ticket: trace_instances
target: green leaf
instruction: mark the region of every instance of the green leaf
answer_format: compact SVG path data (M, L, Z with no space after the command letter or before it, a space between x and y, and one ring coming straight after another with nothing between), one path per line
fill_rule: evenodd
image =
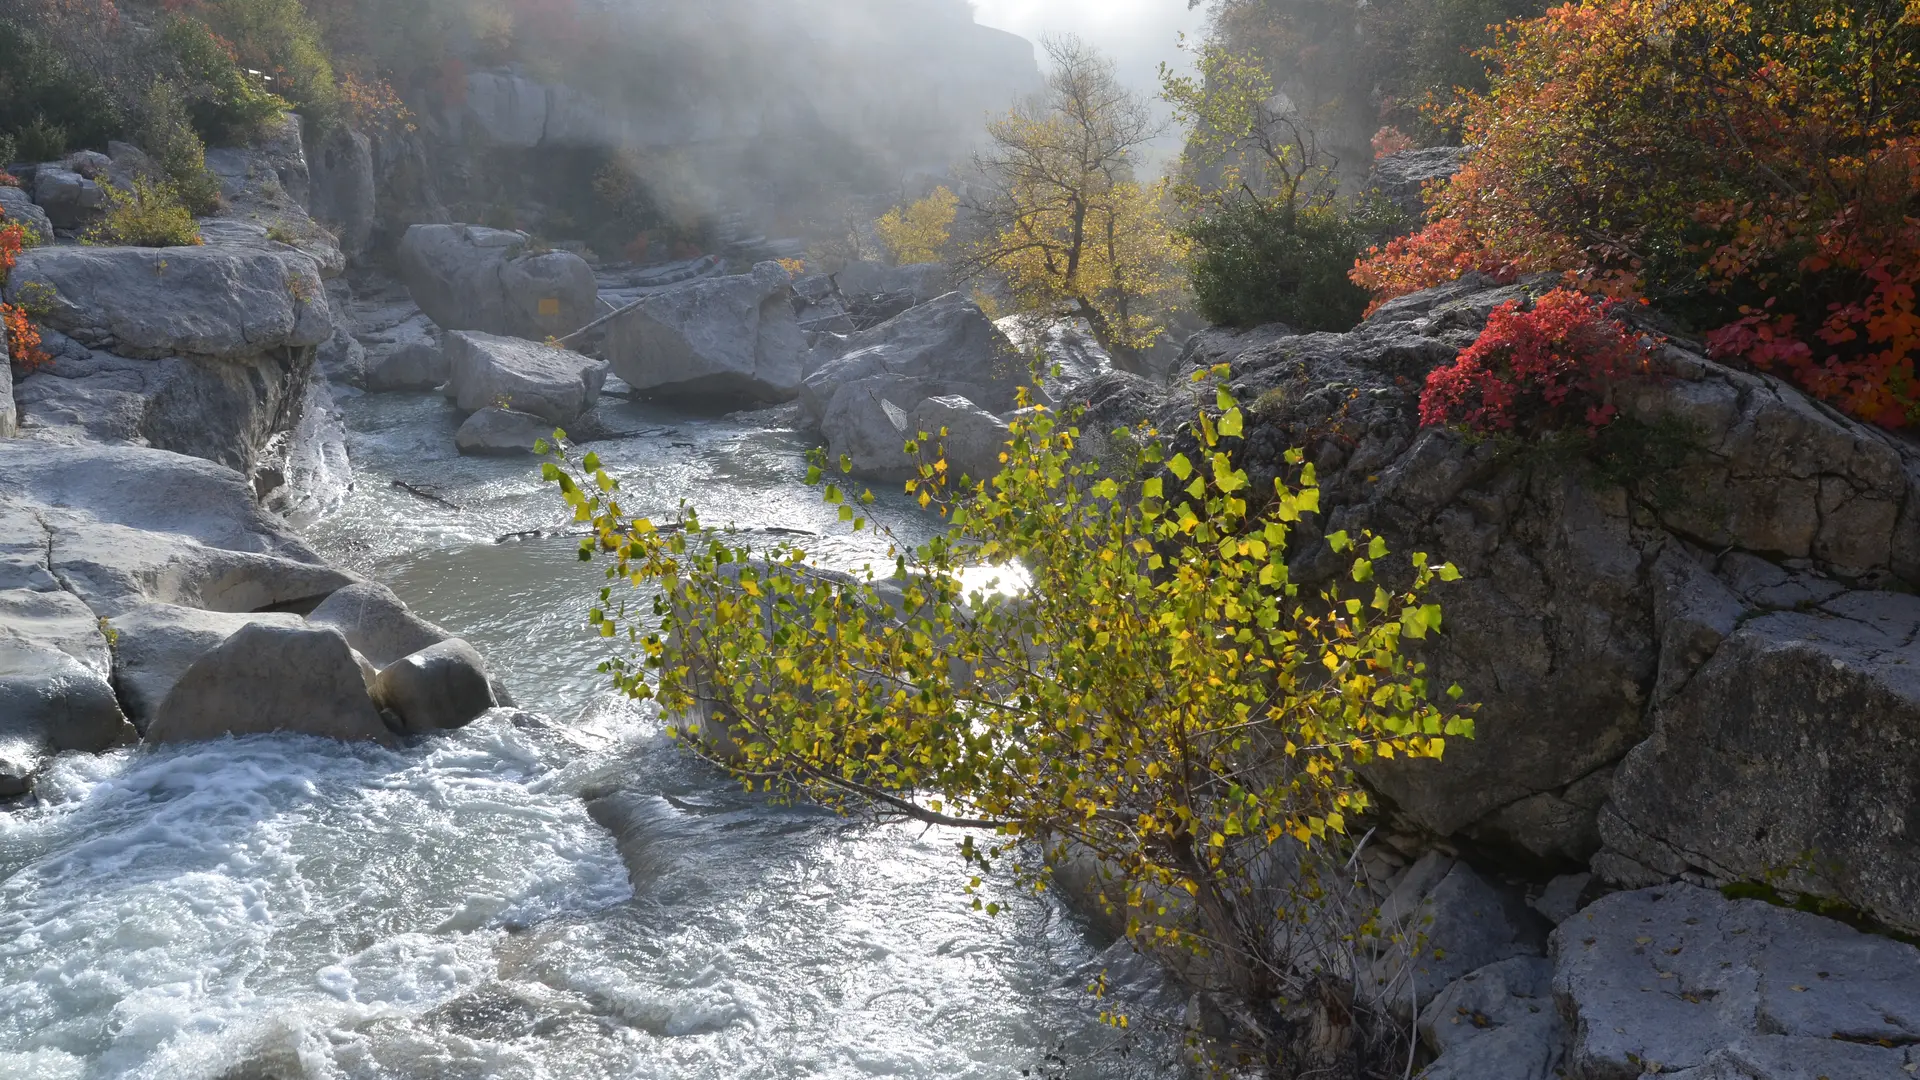
M1385 557L1389 552L1384 537L1374 536L1369 544L1368 557L1375 560Z
M582 460L582 466L585 471L590 473L599 471L601 467L601 461L596 452L588 452Z
M1221 418L1219 430L1222 437L1237 437L1243 435L1244 417L1238 407L1228 409Z
M1177 479L1184 482L1193 474L1193 467L1191 461L1183 454L1177 454L1168 463L1168 467Z
M1112 500L1118 497L1119 489L1116 480L1109 478L1094 484L1091 491L1095 497L1106 500Z
M1328 535L1327 540L1332 550L1337 553L1342 553L1352 547L1352 543L1347 533L1343 530Z
M1158 476L1145 481L1142 486L1142 498L1163 498L1163 482Z

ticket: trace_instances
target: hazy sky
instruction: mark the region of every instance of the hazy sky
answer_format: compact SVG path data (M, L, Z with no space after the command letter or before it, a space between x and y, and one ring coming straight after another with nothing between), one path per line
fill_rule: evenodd
M1125 80L1139 89L1157 89L1157 65L1164 60L1177 60L1176 37L1183 30L1193 37L1204 27L1204 10L1188 11L1186 0L975 0L977 22L1007 30L1037 41L1047 33L1075 33L1113 58Z

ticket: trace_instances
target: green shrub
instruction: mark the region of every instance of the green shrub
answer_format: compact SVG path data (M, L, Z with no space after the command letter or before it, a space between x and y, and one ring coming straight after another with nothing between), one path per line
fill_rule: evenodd
M1347 277L1357 256L1395 226L1401 215L1382 201L1366 199L1347 209L1333 199L1320 199L1291 210L1284 201L1243 194L1213 203L1185 228L1196 249L1190 279L1200 314L1215 324L1244 327L1279 321L1302 331L1344 331L1357 324L1371 300L1368 293Z
M199 9L209 27L233 46L233 54L241 66L265 72L272 90L299 112L311 130L324 130L342 119L342 104L332 65L318 26L298 0L209 0Z
M11 133L0 132L0 171L4 171L5 166L18 160L16 156L16 142L14 137Z
M123 116L102 82L74 65L56 49L20 24L0 19L0 135L10 136L15 142L15 152L25 159L37 161L57 159L76 147L101 146L123 131Z
M220 184L205 164L205 146L191 122L181 92L170 82L163 79L155 82L142 102L141 126L136 139L153 161L161 179L172 185L184 205L196 216L215 213L220 208Z
M200 138L217 145L243 142L264 123L279 115L289 105L257 78L242 70L232 53L215 38L211 30L198 20L177 16L169 20L159 36L158 45L165 58L175 66L186 88L184 108Z
M135 179L133 192L123 192L111 186L103 186L108 201L104 218L83 235L84 241L91 244L148 247L196 246L202 243L193 215L171 183Z

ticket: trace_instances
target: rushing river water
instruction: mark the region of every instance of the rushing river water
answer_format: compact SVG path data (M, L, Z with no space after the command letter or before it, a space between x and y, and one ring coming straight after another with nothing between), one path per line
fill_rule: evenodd
M33 805L0 814L0 1079L390 1077L712 1080L818 1077L1157 1077L1177 1074L1175 1038L1148 1032L1120 1042L1084 988L1102 969L1111 971L1124 1006L1167 1008L1172 996L1125 946L1102 948L1052 902L1002 886L998 919L967 909L953 835L847 822L811 809L768 806L673 748L648 710L609 696L594 668L607 645L585 632L585 610L601 579L565 535L497 542L502 535L560 527L565 517L528 462L461 459L453 453L454 412L434 395L387 395L344 402L355 485L306 528L327 557L389 584L419 612L472 640L490 659L524 707L397 751L281 736L61 760ZM804 445L764 417L704 419L622 405L606 410L617 425L650 433L595 447L626 483L628 505L658 512L693 499L707 521L810 531L826 560L852 566L869 554L798 481ZM312 458L323 479L345 477L338 453ZM443 497L443 506L391 486L396 478ZM903 530L924 527L902 506L892 511Z

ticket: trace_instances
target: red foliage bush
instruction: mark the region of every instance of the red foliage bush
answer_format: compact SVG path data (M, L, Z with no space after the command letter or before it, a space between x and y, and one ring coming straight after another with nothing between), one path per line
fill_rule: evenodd
M1616 385L1648 371L1650 346L1606 312L1605 302L1568 289L1557 289L1539 298L1531 310L1522 310L1516 301L1496 307L1479 339L1451 363L1430 373L1419 405L1423 425L1459 425L1481 434L1557 430L1583 424L1593 433L1611 422L1618 411L1610 399Z
M17 306L0 303L0 333L5 333L12 362L24 370L31 370L48 362L52 359L41 348L41 338L38 330L29 319L26 311ZM0 209L0 285L4 285L25 243L25 226L20 223L6 224L4 211Z

